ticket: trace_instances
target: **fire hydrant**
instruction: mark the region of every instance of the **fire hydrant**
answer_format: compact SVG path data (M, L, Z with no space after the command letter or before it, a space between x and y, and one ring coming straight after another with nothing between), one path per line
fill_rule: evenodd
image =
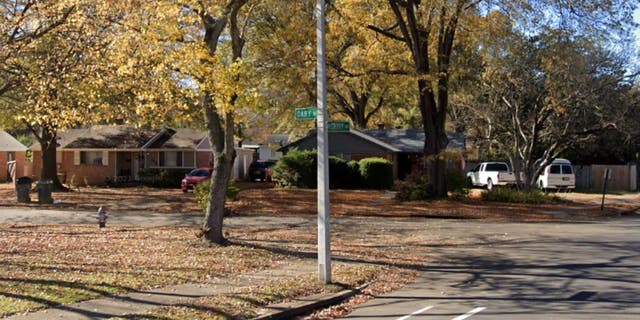
M106 226L106 222L108 217L108 215L105 209L104 210L102 206L100 206L98 210L98 215L97 219L98 219L99 228L103 228Z

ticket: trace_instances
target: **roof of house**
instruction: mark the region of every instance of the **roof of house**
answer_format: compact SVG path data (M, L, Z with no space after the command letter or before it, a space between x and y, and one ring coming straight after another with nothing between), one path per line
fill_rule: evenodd
M89 128L69 129L58 134L58 149L138 149L144 145L155 134L153 132L125 125L97 125ZM31 148L34 150L40 150L40 144L34 144Z
M28 148L17 140L12 136L8 133L2 130L0 130L0 152L15 152L26 151Z
M202 140L206 138L206 134L203 130L184 128L173 129L168 127L165 127L147 142L142 148L145 149L193 149L200 144Z
M372 154L390 152L399 152L399 149L380 140L374 138L356 130L345 131L347 132L328 131L330 141L329 146L329 154ZM285 152L293 148L298 148L304 150L308 150L317 148L317 141L314 129L306 136L279 149Z
M347 154L362 153L389 152L412 153L422 153L424 149L425 134L422 130L406 129L393 129L389 130L367 130L361 131L355 130L351 130L347 132L329 132L330 136L330 141L329 146L331 154L338 154L343 153ZM315 131L311 131L308 135L281 148L280 151L287 151L292 148L296 147L304 150L317 148ZM465 150L464 134L460 133L446 133L449 139L448 150Z
M387 130L365 130L362 132L374 138L385 142L397 148L404 153L422 153L424 150L425 134L423 130L409 129L391 129ZM465 135L462 133L447 133L449 141L446 150L465 150Z

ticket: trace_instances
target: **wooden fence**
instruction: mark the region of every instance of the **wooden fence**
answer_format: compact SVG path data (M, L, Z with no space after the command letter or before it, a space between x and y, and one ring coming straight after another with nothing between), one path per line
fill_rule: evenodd
M604 182L604 173L607 168L611 170L611 178L607 184L607 189L614 191L638 191L638 169L636 164L629 164L627 165L601 165L579 166L574 166L576 177L576 187L586 189L602 189Z

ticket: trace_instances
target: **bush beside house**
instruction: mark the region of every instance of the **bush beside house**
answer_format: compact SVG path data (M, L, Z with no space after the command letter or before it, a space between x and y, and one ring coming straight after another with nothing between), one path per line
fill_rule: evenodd
M388 160L380 158L367 158L360 160L359 165L360 174L362 178L363 187L370 189L390 189L393 185L393 164Z
M393 167L392 163L384 159L378 158L369 158L363 159L359 162L355 161L346 161L337 157L329 157L330 188L335 189L350 189L361 188L374 189L387 189L393 187ZM286 187L316 188L317 184L317 151L301 151L296 149L292 149L284 156L279 160L273 168L273 179L277 182L277 186Z
M143 185L154 187L163 188L180 188L182 179L193 169L189 168L168 168L164 169L156 168L148 168L140 170L139 174L140 180Z
M419 172L410 176L403 182L398 185L398 190L397 199L403 201L435 199L435 190L429 179L428 175L423 172ZM451 168L447 170L447 188L452 198L458 200L462 199L467 197L469 192L464 171L456 168Z

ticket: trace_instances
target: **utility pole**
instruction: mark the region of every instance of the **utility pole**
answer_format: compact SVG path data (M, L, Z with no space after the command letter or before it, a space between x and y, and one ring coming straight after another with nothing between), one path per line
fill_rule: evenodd
M317 161L317 177L318 235L318 268L319 280L326 284L331 283L330 239L329 202L329 177L328 144L326 98L327 93L326 86L326 61L325 51L326 47L325 38L325 0L317 0L315 13L317 22L317 130Z

